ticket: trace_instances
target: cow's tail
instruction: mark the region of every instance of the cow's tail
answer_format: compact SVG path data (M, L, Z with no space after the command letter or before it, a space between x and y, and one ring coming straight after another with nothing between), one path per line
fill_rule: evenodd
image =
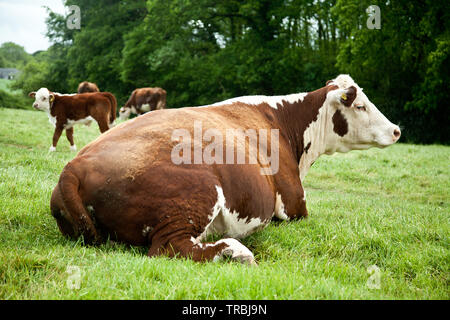
M80 180L71 169L70 164L66 166L61 174L58 184L53 193L51 204L52 215L57 219L60 230L64 233L75 238L83 235L85 244L93 244L101 242L101 239L94 225L93 219L86 209L81 198L79 193L80 185ZM64 225L66 233L63 231ZM71 226L71 228L67 228L67 226Z
M112 127L114 123L116 118L117 102L116 98L115 97L112 93L106 92L104 92L104 94L110 101L111 106L110 119L110 127Z

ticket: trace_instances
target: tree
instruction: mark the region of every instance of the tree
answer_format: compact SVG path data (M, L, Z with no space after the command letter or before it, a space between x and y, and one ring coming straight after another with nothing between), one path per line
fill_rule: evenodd
M30 59L30 55L25 51L23 47L19 45L12 42L4 42L0 47L0 66L7 68L15 68L19 69L27 63Z

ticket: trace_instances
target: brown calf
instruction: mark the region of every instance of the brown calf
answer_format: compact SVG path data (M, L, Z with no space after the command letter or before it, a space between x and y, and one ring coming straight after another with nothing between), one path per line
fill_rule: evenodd
M52 146L50 147L50 151L55 151L57 143L64 129L66 130L66 134L71 146L71 150L75 151L76 149L73 138L73 126L76 124L82 124L89 125L94 120L98 123L99 128L102 133L108 130L115 123L117 103L114 95L108 92L101 92L66 95L51 92L45 88L41 88L36 92L32 92L28 95L36 100L33 105L38 110L47 112L50 121L55 127Z

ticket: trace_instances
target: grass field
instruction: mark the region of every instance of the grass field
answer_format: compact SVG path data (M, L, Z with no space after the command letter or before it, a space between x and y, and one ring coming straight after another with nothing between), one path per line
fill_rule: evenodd
M434 145L426 146L399 144L383 150L375 149L321 157L314 165L305 181L310 218L295 222L273 224L241 241L254 252L259 267L250 267L229 261L199 264L188 260L146 257L147 249L107 243L99 247L88 247L62 237L49 211L50 196L63 167L74 156L64 135L60 139L56 153L48 153L53 131L46 115L40 112L0 109L0 299L449 299L450 257L449 239L450 147ZM99 134L97 126L75 126L75 140L79 149ZM74 282L79 270L80 282Z

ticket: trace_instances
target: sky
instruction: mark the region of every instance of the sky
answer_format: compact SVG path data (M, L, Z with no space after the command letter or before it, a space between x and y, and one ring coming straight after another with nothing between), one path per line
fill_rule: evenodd
M62 0L0 0L0 45L5 42L14 42L24 47L27 52L31 54L39 50L45 50L51 45L45 36L46 28L45 20L47 16L47 10L42 6L46 6L56 13L65 14L66 10Z

